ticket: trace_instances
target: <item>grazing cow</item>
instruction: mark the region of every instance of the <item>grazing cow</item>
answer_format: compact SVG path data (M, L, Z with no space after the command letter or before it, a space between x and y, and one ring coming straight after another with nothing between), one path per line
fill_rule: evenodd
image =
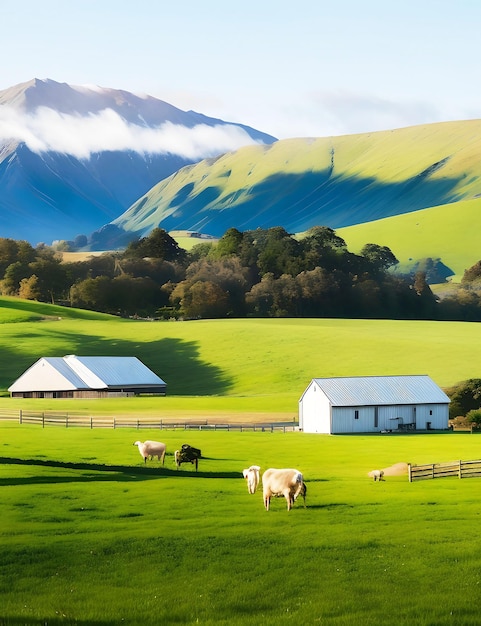
M256 465L253 465L248 468L243 470L243 475L247 482L248 492L253 495L256 492L259 481L260 466Z
M382 470L371 470L368 475L373 478L374 481L383 481L384 479L384 471Z
M201 450L193 447L187 444L183 444L180 450L176 450L174 456L175 462L178 470L182 463L191 463L195 465L196 471L198 471L198 461L201 457Z
M136 445L142 458L144 459L144 463L146 463L148 458L152 458L157 457L159 461L161 461L164 466L164 461L166 449L165 443L148 440L144 442L137 441L132 445Z
M280 469L270 468L264 472L262 477L264 506L268 512L270 505L270 498L273 496L284 496L287 502L287 511L291 510L292 506L299 495L302 495L304 499L304 508L307 488L304 482L302 473L296 469Z

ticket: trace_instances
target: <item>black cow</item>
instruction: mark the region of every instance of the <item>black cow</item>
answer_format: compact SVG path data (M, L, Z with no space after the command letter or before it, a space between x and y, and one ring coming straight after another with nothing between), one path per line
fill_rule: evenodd
M201 450L193 447L187 444L183 444L180 450L176 450L174 455L176 464L178 469L182 463L191 463L195 465L196 471L198 471L198 461L201 457Z

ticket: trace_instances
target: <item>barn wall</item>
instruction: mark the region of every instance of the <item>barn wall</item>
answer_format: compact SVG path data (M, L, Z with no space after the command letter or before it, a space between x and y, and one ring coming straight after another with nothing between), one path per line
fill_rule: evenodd
M388 430L396 431L411 425L413 430L448 429L448 404L444 405L394 405L374 407L332 407L332 434L350 433L377 432ZM356 410L358 416L356 420Z
M331 414L330 402L316 383L311 382L302 397L299 403L299 423L300 429L304 432L313 433L330 434L331 430L330 418Z
M344 433L357 433L370 432L374 430L379 430L374 428L374 407L333 407L332 412L332 430L333 434ZM355 417L357 411L358 418Z
M434 429L439 430L448 429L449 421L449 404L432 404L430 405L422 405L417 407L416 414L416 425L417 429Z

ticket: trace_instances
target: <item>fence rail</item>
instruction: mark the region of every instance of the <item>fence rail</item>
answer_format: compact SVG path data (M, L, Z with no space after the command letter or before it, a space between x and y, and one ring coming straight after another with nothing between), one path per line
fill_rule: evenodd
M248 431L269 432L280 431L285 432L298 430L297 422L237 423L220 423L214 422L210 423L206 420L185 420L163 419L156 420L142 419L133 420L128 418L124 418L100 416L89 416L56 412L14 411L0 410L0 420L11 420L23 424L39 425L43 428L51 426L58 426L66 428L72 427L97 428L130 428L139 430L144 429L175 430L239 431Z
M410 481L449 477L458 477L459 479L473 477L481 477L481 460L472 460L464 461L460 460L449 462L432 464L414 465L409 464L408 469L409 481Z

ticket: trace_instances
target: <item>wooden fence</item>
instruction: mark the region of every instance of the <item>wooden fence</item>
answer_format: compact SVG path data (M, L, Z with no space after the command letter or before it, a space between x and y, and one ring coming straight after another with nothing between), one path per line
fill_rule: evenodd
M419 465L408 465L409 482L420 480L449 477L465 478L474 477L481 477L481 460L474 460L464 461L460 460L451 462Z
M270 432L279 431L285 432L298 430L298 424L294 422L258 423L225 423L209 422L205 420L141 419L133 420L129 418L124 418L100 416L89 416L56 412L12 411L0 410L0 420L7 420L16 421L21 424L29 424L38 425L44 428L50 426L58 426L66 428L72 427L103 428L131 428L139 430L144 429L175 430L242 431Z

